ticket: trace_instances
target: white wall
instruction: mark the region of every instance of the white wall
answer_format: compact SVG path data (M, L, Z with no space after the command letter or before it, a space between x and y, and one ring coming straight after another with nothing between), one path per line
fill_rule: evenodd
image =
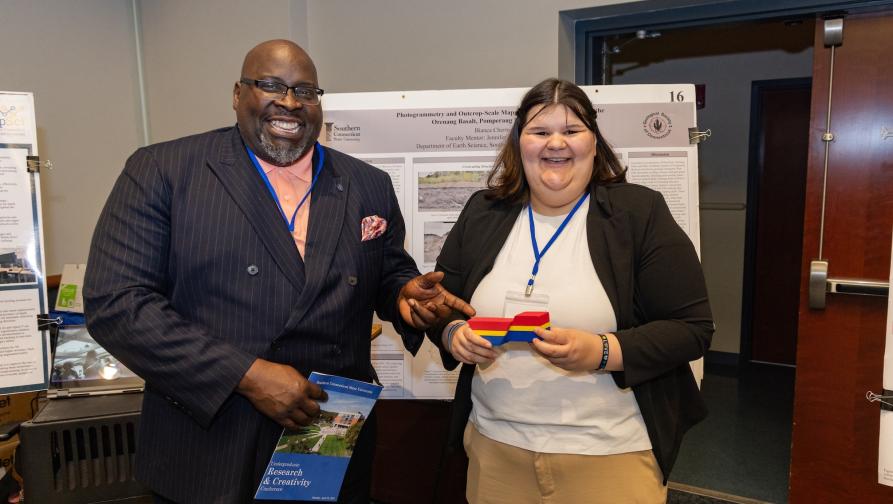
M510 87L531 86L545 78L558 75L559 29L559 10L622 3L608 0L505 1L489 0L385 0L370 2L343 0L311 0L308 5L310 48L319 70L321 87L333 92Z
M233 85L237 81L245 53L258 43L275 38L286 38L306 47L308 42L307 35L306 0L271 0L255 1L233 0L150 0L139 2L140 8L150 144L181 137L236 123L232 106Z
M39 151L42 159L53 161L55 169L41 173L46 268L49 275L61 273L63 262L85 262L93 228L106 197L124 160L137 145L140 137L138 97L134 51L131 3L119 0L45 1L21 0L0 0L0 90L34 92L37 118Z
M157 142L232 124L231 92L246 51L262 40L287 37L307 48L318 66L321 86L330 92L528 86L559 72L559 41L564 52L569 42L568 26L560 26L559 10L620 3L614 0L383 0L372 2L341 0L135 0L140 23L149 141ZM128 155L143 143L143 134L132 5L132 0L0 0L0 46L3 50L0 90L35 91L40 149L44 158L53 160L58 169L42 176L47 274L59 274L64 263L86 262L92 232L103 204Z
M751 83L758 80L812 76L812 23L789 27L778 22L764 24L758 29L752 26L716 28L682 36L667 33L660 39L630 42L616 58L637 63L620 63L614 68L625 72L613 80L614 84L688 82L706 85L706 107L698 112L699 128L712 130L712 137L699 147L700 191L701 204L746 204L747 194ZM701 215L702 260L717 328L710 350L739 353L745 240L745 211L702 209ZM694 54L699 55L662 59L665 55Z

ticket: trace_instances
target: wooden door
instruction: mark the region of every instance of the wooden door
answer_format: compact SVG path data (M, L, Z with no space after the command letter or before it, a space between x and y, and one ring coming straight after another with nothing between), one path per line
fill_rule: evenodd
M753 265L749 269L751 316L745 314L743 322L748 322L744 341L750 335L751 346L749 354L750 360L795 365L804 203L809 134L811 79L783 79L754 82L752 96L751 184L748 191L749 206L753 207L753 226L752 235ZM742 347L742 353L748 356L748 349Z
M881 391L885 333L886 297L829 295L825 310L809 309L807 286L809 262L818 256L824 146L821 139L826 121L830 49L823 47L822 21L818 22L816 31L802 268L790 492L791 503L840 502L852 503L893 502L893 488L877 484L879 407L865 400L866 390ZM824 233L824 256L829 262L829 276L883 280L888 279L893 221L893 138L885 138L882 131L893 130L893 46L893 17L888 13L862 17L849 17L844 21L843 44L837 48L833 80L832 131L835 137L830 149Z

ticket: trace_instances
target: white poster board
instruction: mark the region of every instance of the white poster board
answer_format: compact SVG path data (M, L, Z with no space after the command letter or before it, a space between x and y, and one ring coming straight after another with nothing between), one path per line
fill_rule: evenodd
M515 111L528 88L455 90L331 94L323 96L324 130L320 140L328 146L353 155L389 173L407 226L407 248L423 273L434 269L439 249L469 196L486 185L486 178L514 120ZM678 223L700 250L697 147L689 143L688 128L696 127L694 84L676 85L635 85L589 86L583 88L597 107L599 128L628 169L628 180L661 191ZM415 359L403 349L401 339L387 322L382 335L372 343L372 362L384 387L381 398L452 399L458 373L444 371L437 348L426 340ZM699 381L702 375L701 360L691 364Z
M39 331L37 316L47 312L40 199L39 174L28 172L27 156L37 156L36 129L33 94L0 91L0 395L46 389L49 378L49 359L46 331Z
M893 486L893 411L887 410L882 407L880 413L879 448L878 483L889 486ZM893 362L893 297L888 294L888 307L886 323L886 335L883 365L882 391L880 400L884 403L893 403ZM891 266L889 278L890 285L893 285L893 245L891 245Z

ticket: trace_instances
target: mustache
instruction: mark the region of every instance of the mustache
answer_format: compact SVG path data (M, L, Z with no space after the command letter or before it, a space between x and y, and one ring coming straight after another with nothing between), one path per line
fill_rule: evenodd
M302 109L292 110L287 109L280 106L274 106L267 115L270 116L276 116L284 118L291 118L306 122L306 113Z

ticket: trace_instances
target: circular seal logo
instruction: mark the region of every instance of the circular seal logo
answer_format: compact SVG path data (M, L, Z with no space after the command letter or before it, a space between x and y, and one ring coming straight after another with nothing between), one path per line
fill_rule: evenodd
M672 129L672 121L669 116L662 112L654 112L646 116L642 123L644 132L650 137L654 139L661 139L667 137L670 133Z

